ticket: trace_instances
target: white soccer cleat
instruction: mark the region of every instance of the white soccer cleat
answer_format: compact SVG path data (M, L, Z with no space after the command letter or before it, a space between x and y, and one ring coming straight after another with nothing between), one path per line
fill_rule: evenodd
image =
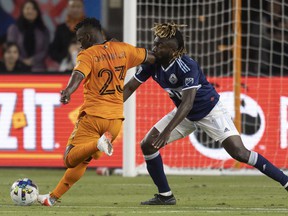
M108 131L104 133L99 139L97 143L97 147L99 150L99 151L103 152L109 156L111 156L113 153L113 146L111 142L112 140L112 134Z
M54 206L56 202L56 199L51 197L50 194L47 194L43 195L38 195L37 201L42 205L45 206Z

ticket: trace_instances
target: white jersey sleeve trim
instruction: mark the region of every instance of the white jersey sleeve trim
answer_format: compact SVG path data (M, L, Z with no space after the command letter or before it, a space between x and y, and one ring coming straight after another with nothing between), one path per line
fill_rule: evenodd
M140 80L139 80L134 73L134 77L138 82L143 83L145 82Z
M184 73L186 73L190 71L190 68L184 63L186 62L184 62L180 59L176 59L176 61L178 64L178 65Z
M194 86L186 87L181 90L193 89L191 88L197 88L197 90L201 88L203 86L200 84L196 86Z

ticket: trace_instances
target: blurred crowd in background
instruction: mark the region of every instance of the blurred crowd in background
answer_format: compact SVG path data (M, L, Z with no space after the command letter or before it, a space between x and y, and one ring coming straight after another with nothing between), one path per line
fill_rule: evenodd
M77 41L75 35L74 28L76 24L85 18L84 3L82 0L76 0L60 1L58 5L62 10L58 10L64 14L63 22L57 23L52 36L48 27L43 20L42 12L37 1L35 0L24 0L17 3L21 3L19 14L15 19L6 13L5 20L10 19L10 24L5 26L1 24L1 37L0 72L34 72L57 71L63 72L72 70L75 64L77 55L80 50L80 45ZM1 6L1 17L4 18L5 12ZM2 4L7 3L2 1ZM61 19L62 14L59 14Z
M58 0L56 4L49 0L0 0L0 73L15 72L71 72L75 64L76 56L80 49L80 46L75 37L74 26L86 16L91 16L91 14L87 14L87 9L95 9L92 14L103 23L103 17L110 15L98 4L101 0L95 0L89 2L94 4L85 8L86 0ZM246 7L250 6L254 11L248 13L248 10L242 12L242 29L243 33L242 37L243 51L243 69L250 75L255 75L260 74L266 76L277 75L288 75L288 2L284 0L276 0L272 1L268 0L254 1L245 0L241 3ZM123 12L118 13L123 10L123 0L105 0L101 3L113 5L120 2L121 6L119 10L110 12L112 16L111 20L115 22L114 25L106 21L103 26L109 26L109 31L108 35L114 36L111 32L116 31L117 39L122 40L123 26ZM214 61L215 57L207 60L205 56L198 59L205 71L206 60L208 62ZM228 59L223 59L223 69L211 68L215 71L223 71L226 62L231 61ZM152 5L154 0L144 0L145 4ZM231 62L227 64L227 71L232 71ZM207 43L208 49L213 49L214 45ZM199 4L198 0L192 0L195 4ZM197 55L194 49L189 52ZM226 5L232 5L228 1ZM219 32L223 33L219 26ZM159 0L158 1L163 1L163 6L166 1ZM199 34L203 33L201 28ZM263 7L263 11L258 10ZM188 24L191 20L186 20ZM140 29L145 27L140 25ZM213 74L208 71L205 73ZM98 15L102 13L102 17ZM44 10L41 10L41 5Z

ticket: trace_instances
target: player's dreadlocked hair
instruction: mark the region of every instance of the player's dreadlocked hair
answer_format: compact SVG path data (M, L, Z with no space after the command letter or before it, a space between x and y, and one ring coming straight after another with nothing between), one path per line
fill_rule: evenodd
M172 22L170 23L155 24L155 25L152 29L153 32L154 30L154 35L159 37L160 38L174 38L176 39L178 43L178 47L177 51L173 54L173 58L177 58L181 56L186 53L186 50L184 46L184 42L183 37L180 31L179 30L180 27L183 27L187 25L180 25L176 24L173 22Z
M102 31L102 28L100 23L99 20L98 20L94 18L90 18L88 17L86 18L77 24L74 29L76 31L80 28L84 26L90 26L99 30L100 31Z

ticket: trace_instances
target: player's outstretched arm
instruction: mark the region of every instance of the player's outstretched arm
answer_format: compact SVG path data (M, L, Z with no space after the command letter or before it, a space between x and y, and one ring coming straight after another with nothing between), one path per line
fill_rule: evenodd
M155 63L156 59L154 53L152 51L148 51L146 61L143 63L147 63L151 64Z
M123 93L124 103L132 94L142 83L141 83L138 81L133 77L124 85L124 91Z
M68 83L67 87L63 90L61 91L61 95L60 102L64 104L65 104L69 103L71 94L76 91L76 90L79 86L84 77L82 73L79 71L73 71Z
M181 123L191 110L193 106L194 101L197 90L196 88L191 88L193 89L188 89L183 91L182 97L182 101L180 105L178 107L174 117L171 120L165 128L154 141L152 144L156 149L158 149L166 145L171 133L178 124Z

